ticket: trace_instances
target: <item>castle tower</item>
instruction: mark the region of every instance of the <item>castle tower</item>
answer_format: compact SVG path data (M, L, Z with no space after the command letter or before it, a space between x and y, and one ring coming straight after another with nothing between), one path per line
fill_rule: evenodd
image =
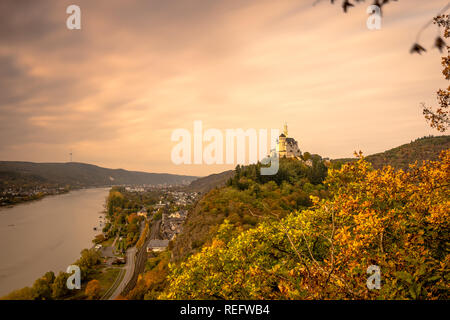
M298 146L298 142L293 138L289 138L288 135L288 127L286 122L285 121L282 134L280 134L278 141L278 147L279 157L293 158L297 158L298 160L301 155L301 152Z
M279 156L281 157L285 157L287 154L286 146L287 130L287 124L285 121L284 127L284 131L279 137L278 150L279 148Z

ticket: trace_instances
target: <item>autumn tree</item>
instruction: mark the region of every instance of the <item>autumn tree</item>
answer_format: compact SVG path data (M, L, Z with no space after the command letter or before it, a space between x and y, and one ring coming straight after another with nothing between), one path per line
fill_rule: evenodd
M376 171L361 155L357 162L343 165L340 170L331 170L326 182L332 196L321 200L313 196L314 208L298 212L294 212L282 219L270 219L261 217L263 222L256 227L241 233L237 236L229 237L230 227L225 224L210 245L206 246L179 265L170 265L168 289L159 297L173 299L448 299L450 276L450 255L449 250L450 216L448 209L450 201L450 149L442 152L440 161L429 161L420 166L414 163L408 171L396 170L388 166ZM382 281L380 290L369 290L366 285L368 268L371 264L380 267Z
M53 284L55 280L55 274L51 271L44 274L45 275L35 281L32 287L25 287L21 289L16 290L5 296L0 299L7 300L49 300L53 298Z
M422 103L423 114L432 127L441 132L445 132L448 128L450 124L449 112L450 86L443 89L439 89L437 92L438 107L435 109ZM434 40L434 47L438 49L441 53L447 48L447 56L442 57L443 74L446 80L450 80L450 49L440 35ZM450 36L450 22L449 15L443 14L450 8L450 4L447 4L432 21L437 26L444 29L444 38L448 39ZM356 4L364 2L360 0L331 0L331 4L340 4L345 13L349 12ZM418 32L416 41L409 52L421 54L427 51L419 42L420 35L431 23L431 21L423 27ZM378 6L382 13L384 6L396 0L375 0L371 3ZM314 5L318 4L322 0L315 0Z
M52 284L51 280L55 278L51 279L44 276L40 278L35 281L32 287L33 293L33 299L36 300L48 300L52 298Z
M136 244L136 248L139 249L143 246L147 237L149 233L149 222L146 222L144 229L139 239Z
M104 234L100 234L96 235L92 241L94 242L92 243L99 244L105 241L106 240L106 236L105 238Z
M85 292L86 296L91 300L99 298L101 293L101 288L100 284L98 280L94 279L94 280L89 281L86 287Z
M446 131L450 123L449 115L450 91L450 86L445 89L439 89L437 92L438 108L435 110L423 104L423 113L425 117L432 127L442 132ZM440 27L444 29L444 37L448 39L450 36L450 20L449 15L441 15L434 18L434 23ZM447 56L442 57L443 74L446 80L450 80L450 46L446 46L447 50Z
M52 284L52 297L55 299L60 299L65 297L69 293L69 289L67 287L67 279L69 278L69 274L68 274L64 272L60 272Z
M32 288L28 287L24 287L24 288L12 291L12 292L7 295L0 298L0 300L33 300L34 298L34 293Z
M157 253L156 257L153 257L148 260L146 266L146 272L139 275L136 286L131 290L127 296L128 299L143 299L148 300L153 299L157 299L159 294L163 289L167 282L168 265L170 260L170 251Z
M365 0L330 0L331 5L332 4L339 4L341 7L344 13L346 13L357 4L362 2ZM371 3L378 6L382 10L384 6L394 1L399 1L397 0L375 0ZM321 2L321 0L317 0L314 2L314 6L315 5Z
M86 279L90 273L91 273L94 266L98 265L101 261L101 256L99 252L97 250L93 249L83 249L81 252L81 256L74 264L80 267L81 275L82 279Z
M112 188L107 199L107 211L109 216L112 216L115 212L118 209L122 208L124 205L124 197L122 193L115 188Z

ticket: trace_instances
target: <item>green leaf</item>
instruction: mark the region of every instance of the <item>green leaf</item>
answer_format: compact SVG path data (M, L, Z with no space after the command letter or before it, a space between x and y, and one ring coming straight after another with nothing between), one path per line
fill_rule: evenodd
M395 276L400 279L408 283L408 284L412 284L412 275L405 271L398 271L400 272L395 272Z

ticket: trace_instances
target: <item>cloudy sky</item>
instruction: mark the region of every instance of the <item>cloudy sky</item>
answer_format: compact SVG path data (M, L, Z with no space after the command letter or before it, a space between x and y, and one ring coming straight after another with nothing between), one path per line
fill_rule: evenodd
M289 125L289 134L297 139L302 150L334 158L352 156L353 150L361 150L366 154L380 152L425 135L438 133L428 127L421 113L420 102L435 104L435 91L446 84L441 72L440 52L432 47L438 28L431 26L423 32L420 43L429 50L425 55L410 55L409 50L418 32L448 1L444 0L401 0L385 6L381 31L369 31L366 26L366 4L358 5L345 15L340 7L324 0L313 7L314 0L115 0L31 1L1 0L0 5L0 160L17 160L43 162L67 162L72 149L73 160L112 168L203 175L230 168L225 166L189 165L175 166L171 161L171 151L176 143L171 141L171 134L177 127L192 130L193 120L202 120L204 127L224 130L230 128L281 128L285 120ZM77 3L81 8L82 30L67 30L66 6Z

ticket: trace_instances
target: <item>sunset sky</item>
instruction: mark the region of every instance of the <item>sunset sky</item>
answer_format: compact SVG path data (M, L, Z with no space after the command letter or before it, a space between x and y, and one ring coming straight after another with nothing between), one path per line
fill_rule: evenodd
M68 162L71 149L74 161L90 163L110 168L198 175L219 172L234 166L174 165L171 161L171 133L178 128L192 129L194 120L202 120L205 127L223 130L231 128L282 128L284 121L288 122L290 135L297 139L301 150L333 158L352 156L354 150L361 150L366 154L380 152L429 134L439 134L428 126L421 113L420 102L436 105L435 91L448 85L441 73L440 52L432 46L438 30L432 25L422 33L420 43L429 51L421 56L408 54L418 32L449 0L400 0L385 6L381 31L369 31L366 26L368 1L351 8L348 14L343 13L341 7L324 0L313 6L314 0L126 0L17 1L1 0L0 5L0 160L15 160L41 162ZM81 8L82 30L66 29L66 6L77 3Z

